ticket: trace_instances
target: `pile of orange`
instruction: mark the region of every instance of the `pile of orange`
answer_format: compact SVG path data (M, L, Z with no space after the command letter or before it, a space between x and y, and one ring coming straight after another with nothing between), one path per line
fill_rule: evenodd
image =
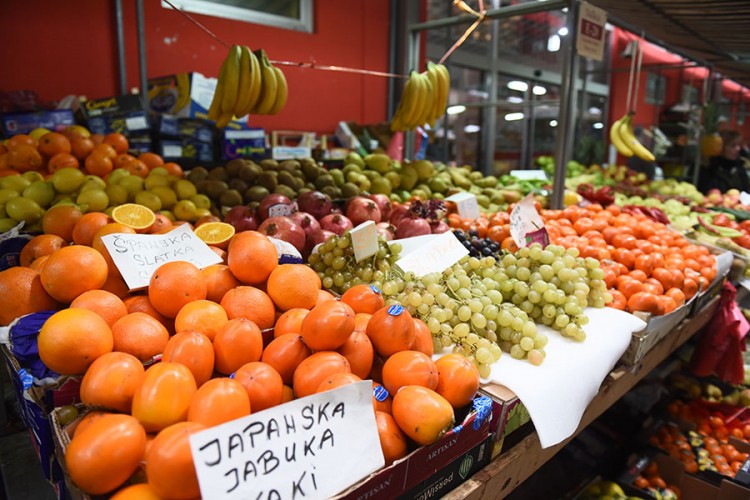
M666 497L664 490L670 490L672 493L671 497L678 499L681 498L681 491L677 485L671 484L667 484L661 474L658 463L654 460L651 460L641 473L637 475L633 483L635 487L649 491L658 490L659 497L663 496Z
M183 171L177 163L165 162L161 156L150 152L141 153L136 156L129 153L129 141L124 134L115 132L104 135L100 134L90 134L85 128L78 126L71 126L59 132L48 132L36 138L25 134L18 134L0 144L0 176L19 174L28 171L35 171L52 174L63 168L73 168L104 178L116 168L124 168L134 175L146 177L151 169L162 166L171 174L182 177Z

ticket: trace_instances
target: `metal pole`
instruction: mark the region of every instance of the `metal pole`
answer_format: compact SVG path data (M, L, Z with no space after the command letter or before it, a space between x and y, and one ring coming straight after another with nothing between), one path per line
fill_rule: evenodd
M483 143L485 147L481 170L484 175L495 175L495 168L494 164L495 156L495 144L497 133L497 107L493 106L482 109L483 119L483 131L484 139ZM491 22L492 42L490 45L490 66L488 70L489 74L486 75L487 88L490 102L496 102L498 93L497 63L498 55L499 23L496 19Z
M124 37L123 19L122 0L115 0L116 29L118 50L119 73L120 81L120 94L128 94L127 81L127 77L125 56Z
M398 0L390 0L390 7L389 40L389 72L394 73L398 71L396 65L398 33L399 29L399 20L400 16L398 14L399 4ZM396 93L395 78L387 78L387 92L386 117L392 117L395 112L396 106Z
M408 34L408 48L407 71L418 70L419 58L419 32L413 31ZM405 160L413 160L415 156L415 146L416 142L415 137L415 131L406 131L404 134L404 154L403 156Z
M527 14L559 10L569 5L568 0L551 0L549 1L541 1L531 2L496 8L487 10L485 17L487 19L496 19L520 16ZM419 31L462 24L470 24L477 20L476 16L466 14L456 16L419 23L409 25L409 31Z
M148 108L149 101L148 94L148 81L147 74L146 53L145 30L145 19L143 5L143 0L136 0L137 24L138 41L139 55L139 65L141 89L141 95L145 106Z
M560 105L555 153L555 166L553 182L553 189L551 195L551 209L562 209L564 197L567 163L571 156L573 127L574 121L575 107L574 103L577 59L576 47L577 29L579 10L579 4L578 0L571 0L567 16L566 23L569 35L563 38L563 70L561 80Z
M703 136L703 126L700 122L695 135L695 147L696 147L694 163L694 169L692 177L692 181L693 185L698 186L702 160L701 144ZM709 72L704 81L702 105L707 103L711 97L712 91L714 72L713 67L708 67ZM702 112L701 114L701 121L702 123Z

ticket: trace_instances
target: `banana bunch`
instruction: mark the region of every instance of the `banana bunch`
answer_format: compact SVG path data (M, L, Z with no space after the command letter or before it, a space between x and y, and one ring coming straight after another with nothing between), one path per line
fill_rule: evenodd
M627 157L631 157L634 155L646 161L655 162L655 156L644 146L640 143L633 133L631 115L628 113L612 124L609 135L611 142L620 154Z
M271 64L263 50L252 51L246 46L233 45L221 67L216 88L208 113L208 119L215 120L217 128L224 128L235 117L240 117L250 114L276 114L284 108L288 95L286 78L281 70Z
M450 75L445 65L428 62L426 71L420 73L412 71L404 87L401 100L391 122L391 131L397 131L412 130L426 123L433 127L436 120L444 114L447 107L448 97L450 86Z

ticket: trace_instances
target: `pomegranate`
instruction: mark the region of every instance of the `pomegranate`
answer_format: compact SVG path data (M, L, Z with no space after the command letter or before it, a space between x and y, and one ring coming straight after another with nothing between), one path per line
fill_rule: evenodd
M397 226L404 217L408 216L409 212L410 205L407 203L403 203L397 205L392 208L390 219L391 224Z
M441 221L429 222L432 234L441 234L446 232L450 230L450 226L444 221L440 220Z
M273 216L289 216L294 210L293 202L289 198L284 195L276 193L271 193L273 194L266 195L261 201L256 212L262 221Z
M270 217L261 223L257 230L265 235L285 241L293 245L298 251L302 252L305 246L305 231L295 222L290 217L282 216Z
M314 216L315 219L319 220L330 213L333 206L330 198L324 193L317 191L309 191L298 195L297 200L298 210L308 213Z
M240 232L248 230L256 230L259 223L256 211L244 205L238 205L231 208L226 214L223 221L234 226L236 232Z
M388 222L381 222L377 224L377 229L378 235L382 236L386 241L392 241L395 237L395 227Z
M399 239L423 235L432 234L430 225L426 219L418 218L419 217L410 218L406 217L401 220L396 227L396 238Z
M360 195L351 199L347 205L346 211L346 215L351 221L354 226L356 226L366 221L372 220L373 222L377 223L381 221L381 214L377 204L373 201Z
M392 211L392 204L390 200L386 195L382 194L372 194L367 197L377 204L380 211L381 217L381 221L386 221L390 218Z
M338 214L329 214L321 219L319 222L322 229L330 231L340 236L354 227L352 221L344 215Z

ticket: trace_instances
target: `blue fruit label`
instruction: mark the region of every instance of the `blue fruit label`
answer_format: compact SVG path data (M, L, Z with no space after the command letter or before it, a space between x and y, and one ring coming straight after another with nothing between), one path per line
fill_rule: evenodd
M375 293L379 295L381 294L381 291L374 285L370 285L370 289Z
M397 316L401 314L404 310L403 306L399 305L393 305L389 307L387 311L389 315L393 316Z
M382 402L386 400L388 398L389 394L388 390L384 387L382 386L378 386L373 389L373 396L378 402Z

